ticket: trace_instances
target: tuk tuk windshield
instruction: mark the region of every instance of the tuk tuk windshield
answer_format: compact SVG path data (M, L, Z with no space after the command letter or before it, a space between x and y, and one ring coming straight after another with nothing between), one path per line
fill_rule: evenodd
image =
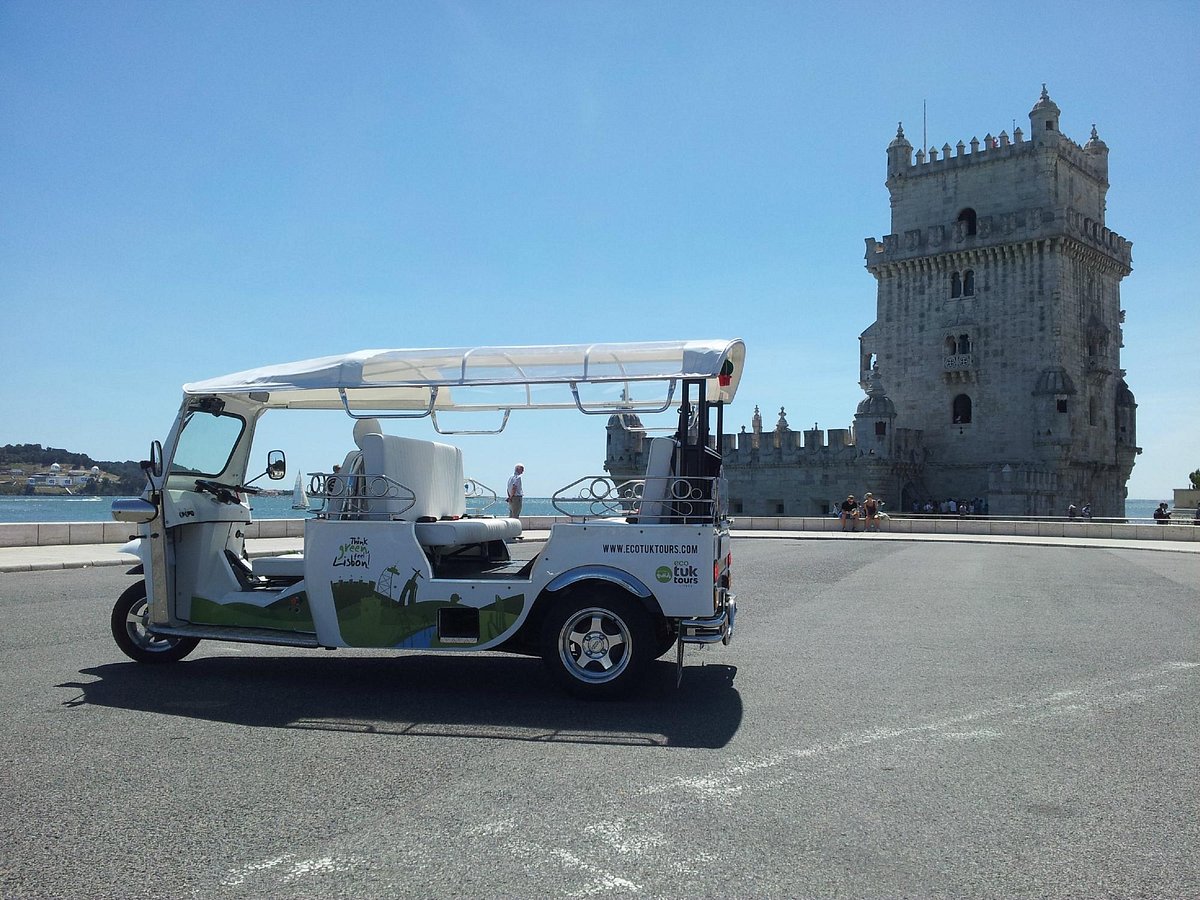
M217 476L224 472L247 424L240 416L194 410L188 412L171 461L170 474Z

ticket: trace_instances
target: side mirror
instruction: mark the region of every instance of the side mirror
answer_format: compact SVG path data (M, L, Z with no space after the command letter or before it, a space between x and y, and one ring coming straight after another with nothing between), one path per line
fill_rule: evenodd
M284 478L286 474L286 460L284 451L280 450L272 450L268 452L267 463L267 474L270 480L280 480Z
M152 442L150 450L150 459L140 461L140 467L146 473L148 478L161 478L163 474L163 452L161 443L156 440Z

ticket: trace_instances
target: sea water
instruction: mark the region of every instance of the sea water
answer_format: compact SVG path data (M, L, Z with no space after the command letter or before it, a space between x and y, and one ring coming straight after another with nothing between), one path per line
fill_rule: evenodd
M0 496L0 523L20 523L85 522L112 521L111 508L114 497L21 495L17 496ZM268 495L251 498L252 516L257 519L290 519L311 517L307 511L292 509L292 494ZM521 515L536 516L561 515L548 498L525 497ZM507 516L507 504L499 500L486 509L477 511L486 515Z
M0 496L0 523L59 522L81 522L110 521L113 497L47 496L34 495L30 496ZM253 516L258 519L282 519L307 518L310 514L302 510L292 509L292 494L253 497L251 504ZM1127 499L1125 507L1125 517L1132 519L1150 519L1159 502L1153 499ZM526 497L521 514L531 516L551 516L564 514L556 509L549 498ZM498 501L486 509L477 511L487 515L503 516L507 514L506 503ZM586 513L586 504L566 504L568 512Z

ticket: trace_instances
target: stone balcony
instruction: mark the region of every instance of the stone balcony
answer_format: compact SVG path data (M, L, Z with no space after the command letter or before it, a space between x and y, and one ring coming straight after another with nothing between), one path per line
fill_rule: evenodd
M977 380L978 363L976 355L972 354L949 354L944 357L943 366L943 378L947 383L958 382L971 382Z

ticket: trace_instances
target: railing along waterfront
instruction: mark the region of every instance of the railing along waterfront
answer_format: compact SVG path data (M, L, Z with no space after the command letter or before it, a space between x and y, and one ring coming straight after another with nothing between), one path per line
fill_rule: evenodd
M1133 517L1077 519L1066 517L1008 517L922 514L884 517L880 524L880 531L913 534L986 534L1158 541L1200 542L1200 526L1193 525L1193 518L1173 518L1163 525L1153 519ZM125 543L134 529L126 522L54 522L50 523L0 523L0 547ZM740 514L731 518L733 532L760 531L830 532L842 530L839 518L827 515L807 517L755 516ZM247 538L303 538L305 518L290 519L258 519L243 527ZM554 524L581 520L577 515L556 516L522 516L525 531L547 530Z

